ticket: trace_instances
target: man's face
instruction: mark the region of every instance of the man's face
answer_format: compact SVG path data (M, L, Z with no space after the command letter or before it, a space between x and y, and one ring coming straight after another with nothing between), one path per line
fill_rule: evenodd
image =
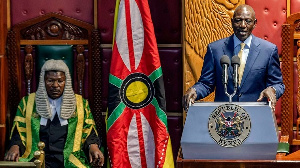
M243 7L236 10L232 19L232 25L234 33L237 37L237 38L243 42L244 41L250 36L252 32L256 25L257 21L255 18L255 16L254 11L246 7Z
M66 78L64 72L57 71L47 71L45 74L45 85L48 96L52 99L56 99L60 97L63 93L65 85L65 82Z

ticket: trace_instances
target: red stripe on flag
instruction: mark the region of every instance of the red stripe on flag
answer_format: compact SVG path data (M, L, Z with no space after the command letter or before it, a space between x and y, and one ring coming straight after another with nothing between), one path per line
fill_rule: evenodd
M127 139L129 128L130 122L134 114L131 109L126 107L123 112L115 122L110 128L111 129L107 132L107 136L109 139L107 142L108 149L110 157L110 160L112 164L112 167L119 168L130 168L132 167L129 158L127 147Z
M136 118L137 126L138 134L139 142L140 150L141 164L142 168L147 168L146 157L145 150L145 146L143 134L142 124L141 120L141 116L139 112L137 110L136 112Z
M116 40L115 40L113 48L111 61L110 74L111 74L123 80L131 73L129 69L126 66L123 61L119 52Z
M168 134L166 126L164 124L156 114L155 109L155 107L151 104L149 104L149 105L138 111L141 111L148 121L153 131L154 138L155 144L155 164L158 164L160 160L159 168L160 167L161 168L164 163L166 155L167 141L168 143L169 134Z
M135 59L133 46L132 31L131 22L130 5L130 0L125 0L125 6L126 22L127 33L128 47L130 63L131 70L129 71L133 72L135 69Z

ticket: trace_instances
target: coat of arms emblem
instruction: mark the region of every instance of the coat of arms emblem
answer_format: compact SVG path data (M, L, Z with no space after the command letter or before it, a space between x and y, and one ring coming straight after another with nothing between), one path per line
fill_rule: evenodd
M242 107L235 104L224 104L219 106L211 113L209 117L208 128L210 135L214 140L215 142L221 146L226 147L235 147L240 145L245 141L249 134L251 129L251 123L249 114L245 111Z

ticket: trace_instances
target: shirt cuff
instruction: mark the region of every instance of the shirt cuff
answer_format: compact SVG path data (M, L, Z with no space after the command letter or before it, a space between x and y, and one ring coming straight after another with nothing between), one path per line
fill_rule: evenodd
M277 92L275 87L271 86L269 87L273 89L274 89L275 93L275 96L277 100Z

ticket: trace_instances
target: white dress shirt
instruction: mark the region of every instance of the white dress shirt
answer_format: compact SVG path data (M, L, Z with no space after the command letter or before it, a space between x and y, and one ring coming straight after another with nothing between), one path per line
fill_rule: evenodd
M51 115L52 114L50 119L52 122L54 118L56 113L58 114L56 115L58 115L61 126L67 125L68 123L68 121L64 119L63 120L60 116L61 109L62 97L59 98L54 100L50 98L48 98L51 111ZM48 119L41 117L40 124L41 125L42 125L46 126L47 124Z

